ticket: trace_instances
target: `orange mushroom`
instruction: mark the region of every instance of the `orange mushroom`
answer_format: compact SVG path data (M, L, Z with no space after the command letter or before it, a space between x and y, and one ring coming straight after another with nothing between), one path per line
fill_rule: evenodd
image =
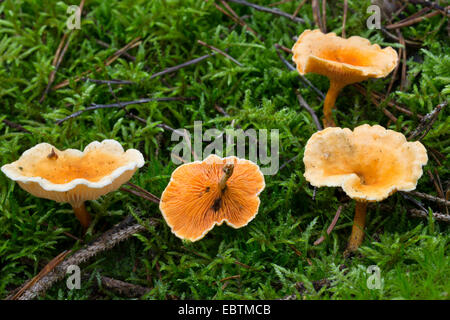
M408 142L403 134L391 130L387 130L379 125L370 126L366 124L355 128L353 132L349 128L330 127L313 134L306 144L304 156L305 171L304 176L314 187L341 187L349 197L356 200L355 216L352 232L347 249L347 253L357 250L363 240L367 202L376 202L384 200L396 191L410 191L416 188L417 182L423 173L422 168L428 161L426 149L420 142Z
M114 140L104 140L100 143L96 141L89 144L83 152L73 149L69 149L62 151L47 143L41 143L24 152L18 160L12 163L2 166L1 170L11 179L18 182L20 187L35 196L61 202L67 202L71 204L76 216L85 229L89 226L91 219L83 201L96 199L101 196L117 189L123 184L129 180L137 169L143 166L144 162L143 156L138 150L130 149L125 152L120 144Z
M265 187L264 177L258 166L251 161L234 157L221 158L215 155L210 155L203 161L198 161L182 165L173 172L169 183L161 196L160 209L164 218L175 235L180 238L195 241L202 239L215 225L221 225L224 221L233 228L240 228L247 225L257 214L260 202L259 195Z
M330 86L326 96L323 109L324 113L324 118L323 122L325 127L335 126L332 116L332 109L335 105L336 98L341 89L349 84L363 81L369 78L379 78L387 76L396 66L398 62L398 57L397 53L393 48L389 47L382 49L376 44L371 45L369 40L358 36L353 36L347 39L339 37L334 33L325 34L318 30L305 30L299 37L292 49L293 53L293 61L296 63L298 72L303 75L309 73L314 73L326 76L330 81Z

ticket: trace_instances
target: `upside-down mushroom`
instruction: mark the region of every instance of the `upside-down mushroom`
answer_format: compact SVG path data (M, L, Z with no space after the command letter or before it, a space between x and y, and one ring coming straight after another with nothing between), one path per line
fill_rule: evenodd
M417 182L423 173L422 168L428 161L426 149L420 142L408 142L403 134L376 125L372 126L366 124L356 127L353 132L349 128L330 127L313 134L306 144L304 156L305 171L304 176L314 187L341 187L348 196L356 201L354 222L346 253L356 251L363 241L367 202L381 202L397 191L410 191L416 188Z
M91 219L90 215L85 206L85 200L94 200L112 191L116 190L130 179L136 170L144 165L144 160L142 155L138 150L130 149L125 152L120 143L114 140L104 140L100 143L95 141L86 146L83 152L73 149L68 149L61 151L47 143L41 143L24 152L18 160L12 163L4 165L1 169L5 175L18 183L20 187L35 196L61 202L68 202L72 206L76 216L85 229L89 226Z
M330 86L325 99L323 108L324 116L323 122L325 127L335 126L332 116L332 109L335 105L336 99L341 89L349 84L363 81L369 78L379 78L387 76L396 66L398 62L398 56L396 51L392 47L387 47L382 50L378 44L371 45L370 41L364 38L357 36L353 36L347 39L339 37L334 33L329 33L325 34L318 30L305 30L299 37L292 49L293 53L293 61L296 63L298 72L303 75L309 73L315 73L328 77L330 82Z
M181 165L173 172L169 183L161 196L160 209L164 218L175 235L180 238L195 241L202 239L215 225L220 225L225 221L230 227L239 228L247 225L257 214L260 202L259 195L265 187L264 177L258 166L251 161L234 157L221 158L215 155L210 155L203 161L197 161Z

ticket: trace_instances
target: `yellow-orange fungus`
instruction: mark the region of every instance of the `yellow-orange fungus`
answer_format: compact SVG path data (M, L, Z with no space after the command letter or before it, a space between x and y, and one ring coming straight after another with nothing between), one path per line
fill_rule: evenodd
M217 224L221 225L224 221L229 225L235 228L239 228L248 224L257 214L260 202L258 195L265 188L264 177L258 166L250 161L233 157L223 159L211 154L205 161L186 164L179 167L173 172L170 183L161 196L160 208L167 223L178 237L195 241L200 239ZM227 166L228 162L233 166Z
M81 156L77 156L66 154L60 154L56 160L47 157L40 159L36 159L36 162L22 166L22 175L29 177L41 177L55 184L64 184L76 179L85 179L89 181L95 182L108 175L116 169L126 163L126 160L118 156L104 152L98 151L91 151Z

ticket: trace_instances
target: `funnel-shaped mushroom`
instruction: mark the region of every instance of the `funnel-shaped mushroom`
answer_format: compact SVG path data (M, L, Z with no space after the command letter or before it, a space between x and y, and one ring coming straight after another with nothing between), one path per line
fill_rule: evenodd
M264 177L258 166L251 161L234 157L221 158L215 155L210 155L203 161L198 161L182 165L175 170L172 174L170 182L161 196L160 209L166 221L175 235L182 239L197 241L204 237L216 224L221 225L224 221L229 225L235 228L246 226L257 214L260 202L259 195L265 186Z
M326 96L323 109L324 113L324 127L335 126L332 116L331 111L335 104L336 99L341 89L349 84L359 82L371 78L379 78L387 76L396 66L398 62L398 57L397 53L393 48L389 47L382 49L376 44L371 45L369 40L358 36L353 36L347 39L339 37L334 33L325 34L318 30L305 30L299 37L292 49L293 53L293 60L296 64L300 74L314 73L326 76L330 81L330 86Z
M351 198L356 200L356 206L354 223L347 250L355 251L363 241L366 210L367 202L377 202L385 199L396 191L410 191L415 189L418 180L423 173L422 168L428 161L426 149L420 142L408 142L403 134L391 130L387 130L379 125L371 126L366 124L355 128L353 132L347 128L342 129L338 127L327 128L312 135L306 144L304 156L305 171L304 176L315 187L342 187L343 191Z
M12 163L2 166L1 170L11 179L18 182L21 188L35 196L61 202L67 202L71 204L78 219L85 228L90 225L90 216L85 207L84 201L97 199L101 196L117 189L131 178L136 170L144 165L144 160L142 155L138 150L130 149L125 152L120 144L114 140L104 140L100 143L96 141L89 144L83 152L73 149L69 149L62 151L47 143L41 143L24 152L18 160Z

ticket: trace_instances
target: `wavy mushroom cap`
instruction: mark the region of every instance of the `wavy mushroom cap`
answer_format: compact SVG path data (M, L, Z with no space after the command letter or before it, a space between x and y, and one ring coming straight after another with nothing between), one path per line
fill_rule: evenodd
M398 62L398 57L397 53L393 48L389 47L382 49L376 44L371 45L370 41L364 38L357 36L353 36L347 39L339 37L334 33L325 34L318 30L305 30L300 36L292 49L293 53L293 60L296 64L300 74L315 73L329 77L327 78L338 80L348 84L365 80L369 78L377 78L384 77L390 73L396 66Z
M182 165L173 172L170 182L161 196L160 209L166 221L175 235L182 239L197 241L204 237L216 224L221 225L224 221L229 225L235 228L239 228L248 224L257 214L260 202L259 195L265 187L264 177L258 166L251 161L234 157L221 158L215 155L210 155L203 161L198 161ZM223 175L223 168L228 163L234 163L233 173L226 183L226 188L222 191L218 185Z
M349 128L330 127L313 134L306 144L304 156L305 171L304 176L313 186L320 187L324 186L335 187L341 187L349 197L359 201L381 201L396 191L410 191L415 189L418 180L423 173L422 168L428 161L426 149L420 142L408 142L403 134L391 130L387 130L379 125L371 126L366 124L355 128L353 132Z
M2 166L1 170L11 179L17 182L26 191L38 197L54 200L60 202L68 202L76 206L86 200L92 200L117 189L131 178L136 170L144 165L144 160L142 155L138 150L130 149L125 152L120 143L114 140L104 140L100 143L95 141L86 146L83 152L73 149L69 149L62 151L47 143L41 143L24 152L18 160L12 163Z

